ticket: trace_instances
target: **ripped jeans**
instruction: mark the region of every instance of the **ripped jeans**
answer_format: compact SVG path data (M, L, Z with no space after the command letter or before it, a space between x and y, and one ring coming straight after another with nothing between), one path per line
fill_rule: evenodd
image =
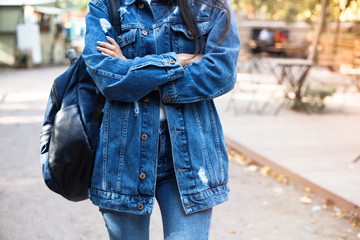
M163 121L160 128L158 159L157 171L156 198L159 205L162 217L164 236L164 240L207 240L209 237L209 233L212 213L212 209L205 210L187 215L184 211L181 203L174 172L171 149L170 138L167 124ZM111 240L149 240L149 235L150 215L139 215L100 208L102 214Z

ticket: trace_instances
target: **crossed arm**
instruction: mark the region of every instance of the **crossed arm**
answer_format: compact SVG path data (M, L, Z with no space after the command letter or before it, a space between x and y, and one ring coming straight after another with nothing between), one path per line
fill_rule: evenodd
M108 21L107 9L102 0L89 2L90 10L86 17L87 29L85 39L86 44L82 54L90 74L99 89L106 98L111 101L133 102L138 100L159 86L161 100L169 104L194 102L211 99L224 94L233 88L236 78L236 65L240 44L234 13L231 10L231 24L226 36L223 40L219 42L219 33L222 33L228 19L225 11L220 10L214 14L211 19L205 48L204 55L198 55L170 52L159 54L152 54L126 60L120 49L115 29L111 27L104 29L100 22ZM108 35L113 39L106 39Z
M97 50L103 54L109 56L113 58L117 58L126 59L124 55L123 55L120 47L114 39L108 36L106 38L108 41L108 43L100 41L96 42L98 43ZM181 54L177 54L178 60L179 58L180 64L184 67L190 65L194 62L200 62L203 56L203 54L198 54L192 55L194 54L179 53Z

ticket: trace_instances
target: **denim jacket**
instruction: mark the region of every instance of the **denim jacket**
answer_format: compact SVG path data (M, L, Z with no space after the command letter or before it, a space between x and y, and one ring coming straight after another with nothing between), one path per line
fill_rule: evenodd
M189 0L200 31L205 41L202 60L182 68L176 53L194 53L195 49L194 36L186 28L178 6L166 6L157 0L122 0L120 6L121 33L119 37L109 22L109 0L92 0L89 4L90 10L86 18L87 25L83 55L89 72L101 92L106 98L100 130L91 185L89 192L90 198L95 205L105 208L139 214L151 214L154 204L157 162L160 100L165 106L170 135L175 173L184 210L187 214L209 208L228 200L228 158L222 129L213 99L230 91L234 86L236 79L236 64L240 48L240 44L235 17L232 8L230 28L223 41L218 40L225 27L227 17L224 10L207 6L199 1ZM107 42L106 35L116 39L126 59L112 58L97 51L97 41ZM153 91L158 85L160 91Z

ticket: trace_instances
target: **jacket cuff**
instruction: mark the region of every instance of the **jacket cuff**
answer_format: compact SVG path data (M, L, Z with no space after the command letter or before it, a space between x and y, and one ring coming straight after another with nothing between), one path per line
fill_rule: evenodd
M176 53L174 52L169 52L171 53L162 54L164 65L167 69L167 71L170 81L172 81L182 77L185 76L185 72L183 66L181 65Z

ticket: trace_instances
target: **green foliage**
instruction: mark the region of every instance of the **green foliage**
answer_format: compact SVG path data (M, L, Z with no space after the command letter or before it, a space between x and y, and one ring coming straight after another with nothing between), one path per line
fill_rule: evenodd
M233 3L240 8L244 9L247 14L253 14L259 11L264 11L268 19L277 20L284 20L288 22L293 22L297 20L299 16L306 11L311 12L309 13L314 14L314 10L321 0L300 0L296 1L282 0L234 0Z
M283 20L289 23L293 22L297 20L302 20L310 23L315 21L319 8L320 8L321 0L300 0L296 1L284 0L233 0L233 4L237 7L243 9L246 14L249 15L254 14L259 11L263 11L266 15L269 20ZM327 11L328 18L332 20L338 19L340 10L345 10L340 8L340 0L329 0ZM357 0L346 0L344 5L345 9L351 7L351 2L357 2Z
M298 110L304 110L310 113L316 112L320 112L325 109L325 100L327 97L331 97L336 91L335 87L313 86L309 84L307 84L303 90L301 99L294 98L294 97L285 96L289 101L289 106L291 109Z
M79 4L78 2L78 8L80 11L84 10L88 10L88 6L89 0L78 0Z
M87 10L88 8L88 6L89 0L58 0L59 4L65 8L68 9L76 9L80 11Z

